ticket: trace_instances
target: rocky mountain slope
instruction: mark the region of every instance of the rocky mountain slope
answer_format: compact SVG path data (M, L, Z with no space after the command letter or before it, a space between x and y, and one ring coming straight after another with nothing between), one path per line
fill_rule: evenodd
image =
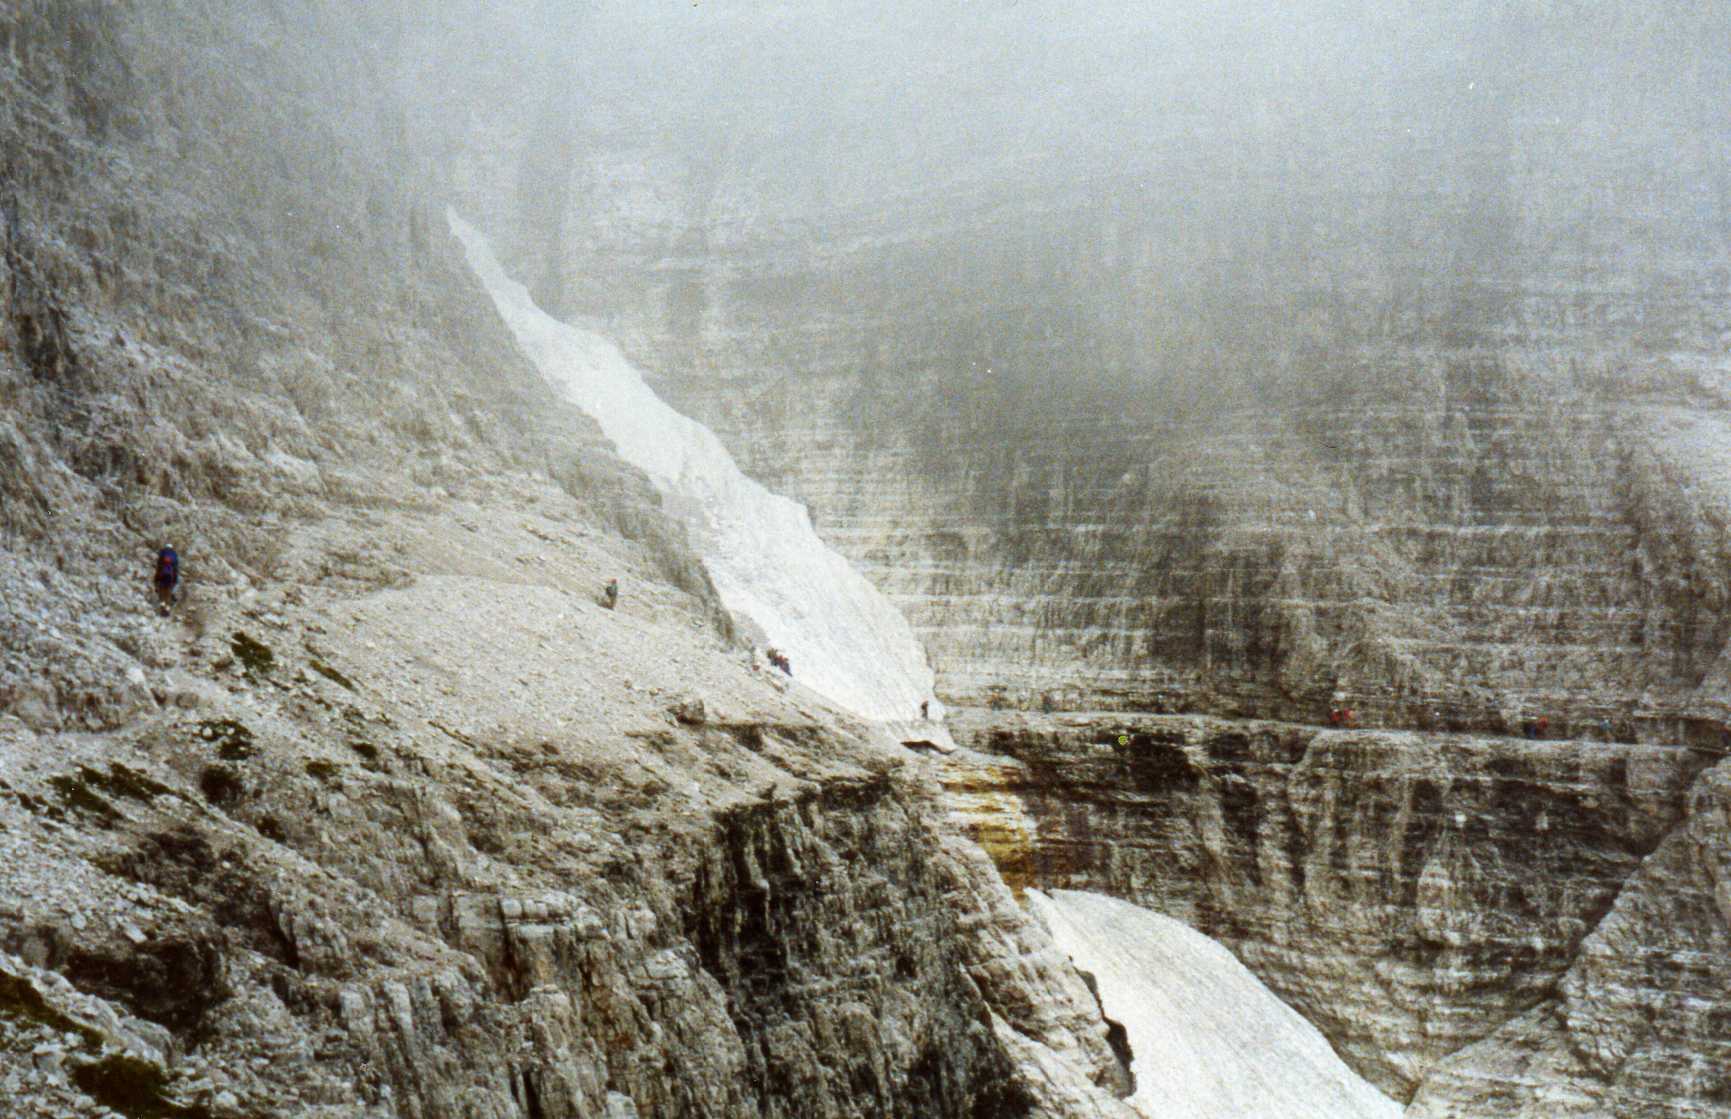
M0 759L0 1091L42 1115L969 1115L1120 1115L1130 1084L1091 993L1011 891L1081 887L1149 905L1219 938L1371 1080L1424 1116L1726 1116L1726 731L1731 432L1726 423L1726 17L1699 4L1320 7L1269 18L1266 4L993 8L969 34L929 4L632 7L17 2L0 8ZM809 503L820 532L907 610L972 751L923 758L748 670L707 579L647 485L520 357L437 220L448 200L477 217L543 306L614 336L758 478ZM185 554L190 597L172 621L152 617L141 592L150 554L166 538ZM615 573L627 588L616 615L591 597ZM1322 729L1332 705L1355 707L1364 729Z
M752 668L702 571L644 479L528 367L432 214L448 190L393 88L412 67L404 30L413 7L26 4L0 10L0 560L0 1094L10 1115L251 1116L1123 1116L1127 1076L1084 980L1013 901L987 858L947 824L929 777L907 770L908 751ZM146 591L152 555L167 540L182 552L187 595L170 618L157 617ZM608 576L625 587L617 612L594 601Z

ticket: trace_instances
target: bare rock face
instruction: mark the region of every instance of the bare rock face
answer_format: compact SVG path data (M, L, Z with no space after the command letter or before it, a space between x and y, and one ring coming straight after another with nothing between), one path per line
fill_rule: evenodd
M1037 944L981 944L998 921L1016 929L1018 917L982 910L1005 907L988 868L955 859L942 845L931 860L921 851L938 837L919 833L884 781L832 785L810 802L743 806L723 817L720 849L698 869L688 923L703 966L729 990L729 1014L747 1043L746 1079L766 1086L756 1106L770 1114L821 1115L844 1101L857 1114L1014 1115L1031 1113L1037 1102L995 1035L999 1018L1038 1040L1060 1039L1085 1070L1116 1087L1124 1075L1093 1015L1078 976L1049 949L1039 976L1018 973ZM958 959L958 945L976 944ZM1054 1010L1071 1019L1054 1024Z
M752 474L810 503L821 531L909 611L955 703L1315 716L1341 690L1365 719L1397 725L1509 730L1529 715L1672 738L1727 641L1724 532L1681 498L1666 411L1708 416L1724 407L1724 133L1700 114L1731 86L1731 72L1699 44L1727 31L1723 13L1672 11L1673 29L1609 11L1568 16L1542 5L1365 22L1325 11L1293 14L1285 35L1267 35L1251 5L1156 15L1104 4L1070 11L1058 46L1011 15L982 19L946 47L975 60L993 124L959 119L928 169L922 143L897 143L906 101L965 116L912 41L935 30L906 4L875 20L812 5L784 31L846 25L860 54L901 75L891 99L869 63L841 64L806 93L832 124L796 142L722 127L730 147L656 139L618 127L616 102L652 86L671 112L724 114L726 100L693 93L724 69L646 81L655 50L748 58L763 30L748 12L715 13L698 43L684 19L644 19L635 34L651 46L609 60L581 93L554 87L529 144L520 108L494 104L495 134L521 146L515 179L494 147L475 154L466 188L552 309L601 318L678 404L713 426ZM1337 84L1294 82L1282 55L1327 42ZM1011 61L1079 74L1056 104ZM1133 48L1150 58L1127 89L1100 60ZM624 29L621 16L563 29L576 49ZM521 179L561 202L557 214L512 200ZM1686 79L1631 76L1632 58ZM556 139L573 157L548 163Z
M1727 952L1731 950L1731 893L1727 889L1730 774L1723 764L1701 777L1690 798L1688 818L1648 857L1582 947L1553 997L1444 1063L1418 1093L1409 1114L1421 1116L1594 1114L1674 1116L1722 1114L1731 1095L1726 1069L1731 1052L1727 1031Z
M1692 1073L1694 1045L1724 1045L1710 1009L1720 996L1709 947L1727 934L1716 881L1721 769L1700 775L1711 758L1684 748L1339 730L1185 717L1022 717L1007 726L980 712L979 754L964 752L945 760L952 802L1011 883L1043 883L1110 893L1172 915L1224 942L1280 995L1320 1027L1354 1066L1399 1099L1418 1091L1439 1114L1489 1114L1512 1088L1498 1079L1513 1059L1508 1046L1543 1023L1565 1021L1621 1051L1644 1048L1656 1063L1646 1090L1685 1109L1711 1102L1715 1088ZM1661 1031L1626 1034L1632 1007L1693 999L1701 1006ZM1584 1073L1580 1096L1600 1108L1636 1089L1594 1083ZM1534 1071L1527 1090L1544 1096L1549 1073Z
M1268 61L1259 5L1134 27L1117 5L1082 14L1063 51L1194 41L1212 49L1067 104L1020 104L1052 131L969 130L886 192L869 166L822 156L837 136L895 159L902 124L869 97L807 130L826 175L775 156L786 137L661 147L652 106L607 94L711 81L711 66L640 84L610 35L627 16L574 13L506 35L486 5L174 9L24 2L0 23L0 822L0 1097L32 1114L524 1116L1123 1116L1126 1077L1083 981L1017 907L1011 889L1051 883L1132 897L1221 938L1368 1076L1430 1115L1725 1115L1725 781L1693 747L1723 748L1731 682L1726 447L1722 10L1479 11L1357 28L1304 16L1297 47L1364 44L1332 60L1355 101ZM473 208L549 307L597 317L762 479L813 504L820 530L909 609L977 752L917 760L748 677L706 580L644 483L520 361L432 218L450 196ZM144 564L165 539L184 553L190 596L169 621L147 613ZM597 577L618 570L643 589L617 617L589 608ZM917 45L942 22L910 2L889 36ZM577 113L561 42L595 46ZM1323 733L1311 724L1338 701L1380 729ZM741 7L692 60L761 31ZM1050 86L993 66L997 92L1038 101ZM1497 738L1542 713L1565 743ZM984 43L1033 43L1010 5ZM867 64L846 80L919 104ZM440 89L413 112L397 89Z

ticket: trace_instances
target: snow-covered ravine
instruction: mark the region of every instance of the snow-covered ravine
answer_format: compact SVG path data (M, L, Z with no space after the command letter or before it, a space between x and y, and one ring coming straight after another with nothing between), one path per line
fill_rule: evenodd
M1095 974L1104 1014L1126 1027L1137 1089L1129 1102L1146 1116L1168 1119L1397 1119L1404 1109L1349 1070L1318 1030L1276 997L1223 946L1179 922L1118 899L1083 891L1026 892L1031 906L1078 967Z
M774 494L745 475L713 433L660 400L611 340L557 320L539 309L525 287L507 276L483 235L449 211L449 226L464 246L469 262L524 351L550 381L597 422L627 460L647 472L666 500L667 508L692 526L694 542L726 607L760 627L768 642L789 656L797 680L845 708L874 721L904 721L916 717L920 703L932 695L933 675L906 619L842 557L820 542L802 505Z

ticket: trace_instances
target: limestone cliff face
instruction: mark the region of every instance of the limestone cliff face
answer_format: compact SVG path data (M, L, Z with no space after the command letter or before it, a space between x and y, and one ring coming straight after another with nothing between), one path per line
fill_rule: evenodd
M1723 1113L1731 1088L1727 1081L1726 975L1727 921L1731 918L1726 881L1727 773L1723 764L1703 777L1690 799L1688 817L1641 866L1564 977L1556 998L1503 1026L1484 1041L1450 1058L1416 1097L1411 1115L1434 1116L1499 1113L1512 1116L1597 1113L1675 1116Z
M728 86L727 58L760 49L764 29L742 12L648 19L630 35L606 15L566 29L572 52L606 34L650 44L545 88L536 114L496 107L493 135L536 133L511 167L489 146L464 160L466 189L550 308L602 320L678 402L716 428L755 476L810 503L822 532L900 601L924 635L950 701L1025 706L1314 715L1342 690L1367 722L1497 729L1541 708L1554 719L1673 736L1731 635L1722 610L1727 550L1718 525L1680 507L1653 410L1712 413L1723 407L1729 137L1712 111L1731 75L1700 43L1724 36L1724 17L1667 5L1664 20L1530 4L1349 22L1339 13L1294 14L1275 36L1245 4L1138 14L1113 5L1065 13L1062 43L1034 51L1015 15L981 19L951 46L993 110L970 115L941 79L918 67L920 19L842 20L862 56L889 69L897 96L849 63L807 86L799 69L784 79L817 119L773 136L753 127L749 109L769 92ZM658 50L692 52L691 74L642 71ZM663 137L625 127L659 108L680 125ZM1117 79L1118 53L1147 53L1134 81ZM1303 50L1326 51L1327 67L1282 65Z
M902 604L931 650L941 698L965 711L964 736L987 755L950 780L953 804L1013 884L1079 885L1151 904L1221 937L1379 1083L1436 1114L1542 1113L1565 1097L1580 1114L1727 1114L1697 1056L1723 1044L1719 981L1688 944L1718 944L1726 925L1687 859L1719 825L1687 807L1717 780L1697 775L1726 744L1731 441L1725 438L1730 137L1723 126L1725 13L1669 3L1641 13L1535 3L1373 15L1334 9L1261 20L1244 5L1067 11L1064 36L1018 54L1012 14L980 20L942 66L921 69L917 21L851 26L850 46L888 75L877 82L841 64L801 90L833 111L777 136L679 95L732 74L710 65L653 86L599 71L538 125L571 139L556 236L482 167L468 183L550 306L604 323L672 397L713 426L755 476L810 503L820 531ZM652 115L659 95L714 138L697 147L624 126ZM680 41L707 60L764 32L743 18ZM1382 731L1332 736L1313 729L1337 702ZM1674 936L1649 915L1661 879L1685 905ZM1643 1028L1633 1007L1704 1007ZM1539 714L1562 743L1515 738ZM1071 726L1001 712L1080 711ZM1165 712L1226 716L1243 723L1153 719ZM931 116L898 116L886 87Z
M1371 731L1323 731L1286 724L1149 716L1029 717L1005 725L983 722L973 741L987 755L1015 759L1010 766L957 755L946 777L963 799L984 789L1004 799L966 814L1011 881L1110 892L1179 918L1228 944L1281 995L1323 1029L1350 1061L1398 1097L1406 1096L1443 1058L1570 987L1565 974L1585 965L1588 939L1602 937L1610 914L1658 851L1680 842L1695 777L1710 759L1673 747L1548 742ZM1718 918L1703 910L1689 935L1716 935ZM1666 956L1665 938L1635 950L1635 935L1621 941L1629 950ZM1024 820L1019 843L1005 840L1006 818ZM1713 999L1713 984L1698 976L1697 995Z
M815 73L783 50L770 83L714 65L743 42L776 44L790 10L700 5L716 35L677 30L690 13L549 9L521 23L486 5L87 6L35 1L0 12L0 540L11 576L2 583L0 1094L43 1113L399 1115L1122 1115L1123 1074L1084 986L941 814L953 810L1013 885L1079 885L1153 904L1222 938L1366 1073L1428 1114L1724 1115L1724 780L1697 748L1722 748L1731 672L1727 650L1726 179L1724 12L1708 6L1471 6L1349 24L1324 12L1267 35L1261 1L1149 18L1102 4L1054 40L1039 4L1006 5L957 67ZM432 217L452 197L506 249L547 307L599 320L763 480L812 503L820 529L909 610L980 755L925 773L734 662L712 593L642 482L516 358ZM192 596L171 624L144 613L135 576L165 536L183 546ZM753 113L802 81L858 95L772 134ZM886 4L892 58L946 33L939 10ZM630 21L678 31L684 65L645 77ZM1083 90L1052 80L1109 51L1133 78ZM1379 730L1305 729L1339 695ZM963 80L968 110L928 119L920 94ZM696 89L740 110L727 121L656 100ZM621 614L588 601L601 571L626 575ZM1497 737L1540 712L1569 743ZM1053 44L1041 70L1000 64L1014 43ZM1050 703L1076 722L1001 713Z

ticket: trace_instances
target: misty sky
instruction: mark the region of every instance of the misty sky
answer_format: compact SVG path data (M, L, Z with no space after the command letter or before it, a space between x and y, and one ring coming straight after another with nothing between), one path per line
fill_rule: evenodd
M1295 4L1255 0L1161 3L941 0L783 4L706 0L701 3L603 4L576 27L567 63L586 123L602 134L623 133L682 152L725 146L765 178L798 195L800 181L822 180L827 199L847 205L891 188L929 188L973 166L1042 164L1072 173L1195 163L1255 177L1350 176L1352 164L1399 155L1406 147L1469 142L1495 124L1563 147L1647 143L1652 136L1723 125L1728 20L1684 5L1367 3L1356 0Z

